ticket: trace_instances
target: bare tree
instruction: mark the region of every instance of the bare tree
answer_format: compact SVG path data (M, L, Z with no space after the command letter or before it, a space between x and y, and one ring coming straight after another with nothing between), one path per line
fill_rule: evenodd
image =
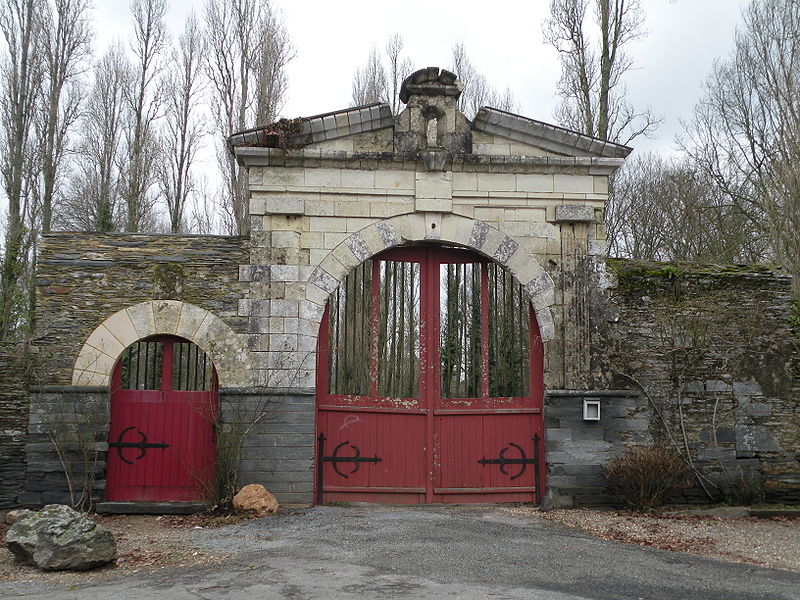
M286 87L286 66L295 55L282 20L268 0L207 0L205 8L205 31L207 47L207 73L212 85L212 108L219 137L224 142L218 149L218 159L225 181L222 197L233 232L244 234L249 231L249 198L237 162L224 141L233 133L256 125L274 121L282 106Z
M0 67L2 75L2 100L0 106L0 168L3 179L3 186L8 202L8 215L0 280L0 338L8 339L15 335L18 327L25 319L25 296L19 286L27 264L31 224L26 218L35 208L40 155L35 137L35 115L40 96L43 71L40 46L43 5L41 0L3 0L0 4L0 29L6 41L7 53Z
M625 51L630 42L643 35L644 13L638 0L551 0L551 17L544 23L544 38L560 52L562 72L557 91L563 99L555 117L565 126L595 137L616 142L627 143L640 135L650 134L660 122L648 110L637 112L625 98L625 87L621 80L634 63ZM594 32L587 22L587 10L594 4Z
M452 69L462 84L464 88L458 102L459 109L469 118L473 118L481 107L488 106L514 113L517 109L517 102L509 87L503 93L499 93L488 81L484 75L477 71L466 52L463 42L458 42L452 48Z
M613 256L662 261L753 262L763 258L765 249L760 237L748 222L747 217L722 195L709 177L689 159L665 159L653 154L645 154L631 157L617 174L606 216L610 246L609 253Z
M68 136L79 115L83 89L79 77L86 68L86 61L90 54L91 31L88 22L89 0L54 0L46 6L51 22L42 28L44 67L44 85L42 102L39 112L39 136L42 141L42 157L41 228L44 233L51 230L53 200L59 180L62 176Z
M58 225L73 229L107 231L118 229L122 221L121 217L122 157L121 141L126 110L125 93L133 76L123 48L119 43L114 43L94 68L94 80L88 96L80 124L81 138L77 146L77 156L73 170L69 177L62 208L58 216Z
M385 49L388 66L387 71L387 90L391 100L391 105L393 114L398 114L401 109L401 102L399 98L400 89L403 81L413 72L413 64L409 58L401 56L404 45L402 36L398 33L394 33L386 43Z
M368 57L366 65L362 68L357 69L353 76L352 89L352 102L354 106L370 104L378 102L389 103L387 77L377 46L373 46Z
M800 294L800 145L800 5L797 0L755 0L743 11L744 25L736 32L734 49L729 57L715 65L706 83L703 96L681 142L684 149L715 182L722 194L744 214L770 244L773 256L787 267L794 276L795 293Z
M134 76L126 93L130 122L126 128L127 146L127 160L123 193L126 206L126 231L138 232L151 221L154 201L149 195L150 189L156 181L156 165L158 150L154 121L158 118L162 100L157 90L158 78L163 69L162 55L168 42L165 20L167 7L166 0L131 0L131 9L134 20L134 38L131 46L136 59L134 63Z
M413 65L408 57L401 57L403 46L403 39L400 34L396 33L390 37L385 46L385 54L381 54L374 45L363 68L357 68L353 76L351 101L354 106L358 106L378 102L390 104L393 114L398 114L402 108L399 93L403 81L413 70Z
M176 233L186 231L185 208L190 195L194 190L192 167L205 130L199 111L203 88L202 67L204 40L195 16L191 12L186 21L183 33L179 36L177 48L173 50L165 84L165 121L161 136L161 145L164 150L164 157L159 169L159 174L161 194L167 205L171 232Z

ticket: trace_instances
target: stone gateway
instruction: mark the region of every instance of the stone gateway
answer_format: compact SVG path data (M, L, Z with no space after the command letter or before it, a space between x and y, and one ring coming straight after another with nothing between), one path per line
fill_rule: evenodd
M58 469L51 442L61 439L96 452L93 475L96 500L191 501L203 498L223 460L223 432L240 434L239 482L264 485L281 503L343 500L409 502L525 501L567 505L609 501L599 470L624 445L660 442L651 395L672 399L672 389L655 376L642 340L657 330L651 312L658 288L627 272L628 288L616 287L606 267L604 217L609 179L632 149L486 106L470 122L456 107L462 86L450 72L428 67L408 76L401 89L405 109L395 117L387 104L363 106L238 132L229 139L231 150L246 169L250 201L249 237L58 233L44 235L37 270L37 361L46 366L32 388L24 504L63 501L66 487L49 473ZM729 473L780 463L783 490L791 496L799 487L796 447L751 412L720 437L716 418L688 425L692 453L717 452ZM695 397L703 404L715 380L724 405L748 394L748 406L778 411L774 398L796 398L797 386L789 383L781 396L761 389L749 375L706 372ZM772 331L788 333L787 281L770 272L770 298L780 304ZM785 373L796 373L797 353L782 346ZM715 286L696 280L699 295Z

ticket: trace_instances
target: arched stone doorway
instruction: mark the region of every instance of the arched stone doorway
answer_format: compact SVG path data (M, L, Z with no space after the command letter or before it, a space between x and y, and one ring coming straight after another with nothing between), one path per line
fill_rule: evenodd
M317 370L317 501L434 502L534 502L540 500L544 481L542 402L542 337L529 297L521 283L496 262L462 247L430 245L392 248L357 266L333 291L321 325Z
M134 342L123 351L112 373L106 496L107 501L155 502L205 501L213 487L216 460L215 429L218 417L217 375L210 357L197 345L183 338L161 335Z

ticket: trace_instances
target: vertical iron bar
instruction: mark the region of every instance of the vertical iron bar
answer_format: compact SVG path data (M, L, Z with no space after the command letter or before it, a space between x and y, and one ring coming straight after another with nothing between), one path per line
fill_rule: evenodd
M397 355L396 359L398 372L398 386L397 395L401 397L407 396L406 389L406 373L403 364L403 360L405 352L406 338L407 333L405 327L406 295L407 295L405 274L408 263L400 263L400 299L398 303L400 311L399 318L399 341Z
M535 501L537 505L541 503L540 474L540 461L539 438L538 433L535 433L533 437L534 451L534 478L535 476L534 487Z
M322 504L323 498L323 468L324 446L325 439L324 433L320 433L318 437L317 475L317 493L316 504Z
M150 383L148 377L149 372L150 370L149 366L150 360L149 356L150 354L150 346L151 342L144 342L145 348L144 366L143 381L142 383L145 389L151 389Z

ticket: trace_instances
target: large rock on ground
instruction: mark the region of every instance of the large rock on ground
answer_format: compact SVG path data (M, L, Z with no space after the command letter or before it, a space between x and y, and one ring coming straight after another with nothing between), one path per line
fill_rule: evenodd
M23 516L9 528L6 538L7 547L19 561L34 565L46 570L84 570L110 563L116 556L116 544L111 532L88 517L65 505L47 505L40 511Z
M17 521L22 518L33 514L33 511L26 509L17 509L8 511L5 515L5 522L10 525L12 525Z
M257 517L264 517L277 512L279 507L278 503L274 496L261 485L257 484L250 484L242 488L233 498L233 506L236 511L251 514Z

